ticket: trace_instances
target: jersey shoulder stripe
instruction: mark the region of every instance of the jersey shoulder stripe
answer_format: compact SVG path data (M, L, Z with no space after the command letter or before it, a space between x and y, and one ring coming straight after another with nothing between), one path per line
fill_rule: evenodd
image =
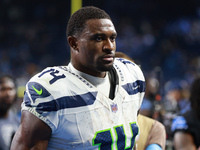
M138 80L132 83L128 83L122 86L127 92L129 95L133 95L138 93L139 91L140 93L145 92L145 82L140 80Z
M73 108L91 105L96 101L98 92L95 88L81 77L73 73L66 67L51 67L53 68L48 68L32 78L27 84L27 89L25 93L24 103L26 107L35 107L36 112L42 113L42 111L57 111L61 109L69 108ZM130 95L136 95L145 91L145 83L142 77L138 78L138 77L131 74L133 72L137 69L137 66L131 62L123 59L115 61L114 66L118 75L120 80L124 80L119 85ZM129 80L125 78L130 77Z
M60 97L56 99L52 98L50 98L51 94L40 84L36 82L29 82L28 85L28 89L29 93L25 92L24 100L25 102L25 106L37 105L35 106L37 107L36 110L37 112L42 113L41 111L57 111L61 109L70 108L80 107L83 106L92 105L96 99L97 93L98 92L89 92L82 94L78 94L67 96ZM50 100L38 103L39 102L35 102L36 99L44 99L47 97L52 100ZM39 90L43 92L40 94L38 94L36 90L35 92L35 89L41 89ZM31 98L30 99L28 95L30 95Z
M130 61L123 58L117 58L114 64L115 67L117 71L118 70L120 78L122 81L122 87L126 90L129 95L133 95L139 93L145 92L145 82L143 74L141 70L137 65Z

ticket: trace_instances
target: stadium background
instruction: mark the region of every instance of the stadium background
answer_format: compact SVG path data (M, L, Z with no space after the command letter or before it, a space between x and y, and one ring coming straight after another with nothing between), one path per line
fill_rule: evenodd
M199 72L200 62L199 56L200 52L199 48L200 42L200 2L196 0L187 1L183 0L122 0L82 0L82 6L91 5L97 6L108 12L111 16L118 32L117 45L117 51L124 52L133 58L141 67L147 76L153 72L161 72L163 84L167 81L173 78L183 78L190 81L195 74ZM70 16L70 12L71 0L61 0L57 1L51 0L31 0L27 1L23 0L0 0L0 73L6 73L13 74L18 78L23 78L24 75L31 74L36 70L40 70L48 66L61 65L66 65L70 58L69 51L65 35L67 22Z

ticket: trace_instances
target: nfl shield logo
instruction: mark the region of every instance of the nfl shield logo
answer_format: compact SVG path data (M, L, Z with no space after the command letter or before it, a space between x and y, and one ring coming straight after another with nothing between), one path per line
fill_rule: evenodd
M111 104L111 108L112 112L116 113L118 110L117 104Z

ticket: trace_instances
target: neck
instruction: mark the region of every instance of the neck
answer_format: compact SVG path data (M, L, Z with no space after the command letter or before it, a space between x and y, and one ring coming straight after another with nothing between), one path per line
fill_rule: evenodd
M73 61L71 61L72 66L77 70L81 72L85 73L92 76L97 77L104 78L106 75L106 71L101 71L103 72L99 71L92 70L89 68L87 68L83 66L81 66L75 65L77 64Z

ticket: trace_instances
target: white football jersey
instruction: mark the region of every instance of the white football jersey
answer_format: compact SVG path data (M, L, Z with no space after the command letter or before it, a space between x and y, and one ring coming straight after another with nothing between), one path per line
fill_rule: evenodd
M137 65L125 59L120 58L116 58L113 65L117 73L119 80L119 82L115 90L115 96L113 100L103 94L94 86L85 79L78 75L72 72L68 66L56 67L51 67L47 68L40 73L34 76L27 84L23 103L22 104L22 110L27 110L49 125L52 130L52 135L48 145L48 150L53 150L57 149L62 150L116 150L132 149L134 145L136 135L138 134L137 117L137 112L139 109L144 95L145 87L145 83L143 74Z

